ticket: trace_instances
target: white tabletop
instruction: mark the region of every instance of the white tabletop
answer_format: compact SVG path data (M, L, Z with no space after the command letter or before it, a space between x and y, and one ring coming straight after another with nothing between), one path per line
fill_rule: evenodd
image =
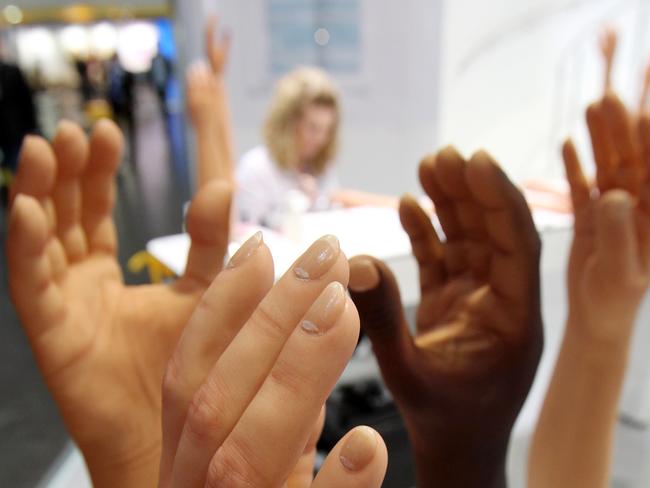
M342 250L349 257L360 254L366 254L388 261L412 256L409 240L400 223L397 211L389 208L357 207L358 208L308 213L301 217L290 234L281 234L270 229L242 224L238 224L234 232L234 237L229 247L229 254L233 253L245 240L258 230L263 231L265 242L269 246L275 262L276 277L280 277L310 244L324 234L333 234L339 238ZM188 234L175 234L152 239L146 246L147 251L178 275L183 274L190 245ZM535 222L540 231L567 229L572 224L572 217L568 215L540 210L535 212ZM437 230L442 234L438 221L434 217L433 222Z
M269 229L239 224L229 250L231 255L250 235L259 230L263 231L265 241L271 251L275 262L276 278L280 277L312 242L324 234L334 234L339 238L342 250L349 257L360 254L368 254L383 260L391 267L397 279L405 306L415 306L419 300L417 265L412 255L408 237L401 227L397 211L389 208L359 207L358 208L309 213L300 217L287 234L281 234ZM548 255L547 273L553 283L557 280L563 284L563 258L566 254L568 230L573 222L570 215L541 210L534 212L536 226L548 240L559 231L563 236L559 249ZM147 245L147 251L177 274L181 275L184 269L190 244L188 234L179 234L152 239ZM339 382L344 384L378 376L378 369L373 355L363 355L352 360ZM442 235L438 221L434 216L433 224ZM551 290L561 290L564 288L554 285ZM559 333L552 333L553 338L559 337ZM554 306L552 311L557 312L558 307ZM534 397L542 397L541 392ZM555 322L562 324L561 320Z
M290 233L281 234L270 229L240 224L236 226L233 241L229 250L233 251L255 232L261 230L274 258L277 273L279 277L288 269L291 264L313 241L326 234L334 234L339 238L342 250L348 257L360 254L369 254L382 259L389 259L411 254L408 237L401 227L396 210L384 208L360 207L355 209L308 213L300 216L295 230ZM184 269L190 244L187 234L177 234L153 239L147 243L147 251L177 274L181 275Z

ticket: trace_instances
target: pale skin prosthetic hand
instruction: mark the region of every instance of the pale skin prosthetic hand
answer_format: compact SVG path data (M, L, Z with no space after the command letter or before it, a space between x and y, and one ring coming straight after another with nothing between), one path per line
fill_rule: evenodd
M234 185L234 152L230 113L224 75L231 44L230 35L218 33L218 18L213 16L207 22L205 28L205 48L209 66L201 62L193 64L188 70L186 76L186 89L188 113L195 131L197 144L197 187L200 188L212 180L220 180Z
M245 243L206 291L184 331L168 366L163 387L163 451L159 486L184 488L233 486L270 487L380 487L386 469L387 453L381 437L368 427L357 427L339 443L326 459L316 479L312 482L312 462L300 463L301 458L310 458L322 426L323 404L354 351L359 333L359 317L345 289L348 278L348 263L335 238L327 236L316 242L273 287L273 264L270 253L259 233Z
M309 345L332 364L313 364L310 372L289 369L295 363L283 354L261 356L237 369L238 382L246 368L252 368L229 415L229 429L221 422L209 423L199 441L208 442L227 461L235 461L224 453L240 453L237 432L252 442L250 426L258 426L257 414L236 414L260 408L262 400L252 401L270 388L267 398L287 385L296 389L316 383L315 376L328 378L313 391L300 391L308 400L296 402L289 418L282 409L262 412L264 420L295 431L284 440L286 449L243 453L238 473L243 477L265 476L276 481L296 466L288 479L292 487L310 486L316 438L319 432L318 411L356 342L356 317L353 306L341 300L337 283L347 283L347 265L334 240L328 240L332 249L319 277L281 286L264 301L271 305L295 290L293 312L307 311L326 288L334 293L334 312L324 317L333 325L330 332L306 334L301 342L286 338L299 323L282 323L282 331L267 320L292 318L263 308L268 314L264 323L248 317L270 279L256 279L241 289L227 289L213 281L221 270L227 244L231 187L216 181L205 186L192 201L187 217L187 228L192 242L185 274L171 285L125 286L116 256L117 238L112 213L115 197L114 175L120 160L122 136L113 122L100 121L88 140L81 128L67 121L60 124L52 144L39 137L26 138L13 191L7 251L11 295L39 366L69 432L83 452L94 486L154 487L162 472L164 484L173 482L168 473L185 473L176 468L180 453L193 470L205 465L189 456L179 432L199 433L194 427L207 417L210 379L235 388L232 371L219 370L229 349L240 352L247 347L243 339L221 342L235 335L240 319L255 323L241 330L268 332L252 343ZM379 486L385 467L385 451L380 437L364 428L335 450L323 479L367 480L362 486ZM260 243L251 260L262 260L261 277L273 276L266 248ZM221 280L243 283L241 253ZM256 432L262 445L274 436L271 424L265 424L265 430ZM222 310L208 309L226 294L232 297ZM197 347L202 356L184 357L185 346ZM198 392L190 407L183 403L194 390ZM210 325L210 340L199 344ZM210 360L219 375L208 375ZM185 406L194 414L183 415ZM318 397L320 406L311 408ZM241 291L241 300L232 300ZM187 323L187 331L177 343Z
M157 478L161 444L161 382L166 363L183 328L203 293L222 267L228 236L228 217L232 190L226 185L216 183L207 187L193 199L187 218L187 228L192 242L185 274L171 285L125 286L116 255L118 241L112 215L116 192L114 179L121 157L123 139L118 127L105 119L96 124L89 140L78 125L62 121L51 144L39 137L26 137L22 150L19 169L12 191L15 196L10 214L7 253L11 296L46 382L55 399L67 428L83 453L95 486L153 486Z
M587 118L597 170L596 186L590 184L583 174L574 146L569 139L564 145L563 154L575 214L574 235L568 269L568 297L569 311L563 343L534 437L529 460L529 487L609 487L611 454L620 394L626 369L630 342L638 309L650 283L650 121L645 115L635 124L620 100L609 92L603 99L587 108Z
M486 152L477 152L468 161L449 146L420 164L420 182L433 201L446 236L443 242L436 233L428 216L411 197L404 197L400 204L400 219L411 240L414 255L419 264L421 299L417 314L417 332L412 336L406 323L395 278L384 263L369 257L361 256L350 259L350 291L360 313L362 328L370 339L384 379L405 419L415 457L418 487L506 487L505 463L511 428L530 388L541 353L543 340L539 282L540 241L524 197Z

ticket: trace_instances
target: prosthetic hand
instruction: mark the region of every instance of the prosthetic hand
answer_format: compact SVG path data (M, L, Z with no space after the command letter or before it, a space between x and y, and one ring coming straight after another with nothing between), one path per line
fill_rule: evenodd
M115 255L117 238L111 215L115 191L113 177L120 158L121 136L114 124L104 120L97 124L89 141L77 125L63 121L52 144L34 136L25 142L19 174L15 183L7 252L11 293L41 369L70 432L83 453L95 486L153 486L162 472L162 484L170 484L171 459L189 451L179 441L179 426L207 441L212 434L237 439L236 434L255 430L255 447L264 445L256 428L273 417L277 428L295 429L293 437L284 438L288 451L263 450L240 466L237 475L251 479L261 473L273 480L280 472L290 488L311 486L315 445L323 423L317 416L327 395L354 348L359 327L356 313L335 281L347 282L347 262L332 238L319 241L297 265L298 271L275 287L253 316L248 317L272 282L272 261L260 239L251 241L231 261L231 265L213 282L221 268L227 242L230 187L219 183L208 184L192 202L187 219L192 244L185 275L171 285L125 287ZM386 467L385 447L379 435L364 427L349 434L334 451L313 486L380 486ZM206 394L211 364L234 354L237 359L236 373L219 376L248 394L235 407L236 413L278 404L277 392L307 398L295 404L297 411L281 409L249 414L232 429L207 423L200 433L197 429L213 398ZM280 312L290 293L293 313L309 308L312 320L302 322L303 340L288 340L291 323L284 323L284 334L274 334L274 319L291 320L291 314L280 317L263 313ZM242 351L261 341L267 339L266 357L257 353L254 362L240 362ZM309 346L331 361L302 362L296 346ZM179 391L179 386L200 390L186 421L183 400L192 390ZM164 375L164 455L161 467L161 387ZM245 337L256 331L262 334L251 341L232 338L246 319ZM195 476L201 459L189 456L190 474ZM254 363L249 382L241 380L243 370ZM285 342L295 345L278 357L277 351ZM291 369L295 362L314 368L309 371ZM234 440L218 451L233 454ZM314 418L312 404L322 397ZM343 324L327 335L325 328ZM188 327L176 346L185 323ZM321 291L324 296L312 304ZM242 263L253 254L248 265Z
M272 256L258 233L245 243L206 291L186 327L167 368L163 389L163 450L160 487L248 486L271 487L287 486L292 487L380 487L385 472L387 459L385 447L379 435L367 427L356 428L335 447L312 484L312 464L307 463L300 477L294 471L303 454L313 448L322 427L323 404L354 351L359 331L359 316L345 290L348 278L348 264L335 239L329 235L317 241L274 286Z
M441 242L427 215L411 197L402 198L400 216L419 265L421 295L415 336L411 335L404 317L398 289L393 275L382 262L363 256L351 259L350 291L360 313L362 328L370 339L384 378L406 422L416 460L419 487L505 487L505 459L511 428L530 388L542 348L542 321L540 312L539 275L540 241L524 198L498 166L485 152L478 152L467 162L450 146L420 164L420 182L433 201L446 238Z
M569 139L564 145L563 154L575 215L574 234L568 270L569 314L561 350L531 447L529 467L529 487L554 487L588 486L596 488L609 486L609 470L618 403L626 369L629 345L638 308L650 282L650 183L648 179L650 164L650 124L642 116L637 128L621 101L609 92L600 102L591 105L586 113L597 170L597 188L590 184L583 174L574 146Z
M193 200L187 218L187 227L192 242L185 274L171 285L125 286L116 256L117 238L112 212L115 200L114 176L121 157L122 135L112 122L104 120L97 123L89 140L79 127L69 122L62 122L51 145L40 137L28 137L23 145L20 168L12 189L14 196L10 217L7 257L11 295L45 380L56 401L68 430L84 454L95 486L151 486L156 481L160 456L161 384L164 368L184 326L205 290L221 269L227 244L231 189L217 182L207 186Z
M224 77L224 72L230 49L230 35L217 35L218 17L211 17L205 25L205 47L209 65L199 62L189 68L186 75L186 91L188 112L196 134L198 163L197 176L199 188L213 180L222 180L234 186L234 156L233 139L228 98Z
M611 77L615 55L618 42L618 36L616 31L612 26L604 28L599 39L599 46L604 63L605 68L604 73L604 89L606 90L611 89L612 85Z

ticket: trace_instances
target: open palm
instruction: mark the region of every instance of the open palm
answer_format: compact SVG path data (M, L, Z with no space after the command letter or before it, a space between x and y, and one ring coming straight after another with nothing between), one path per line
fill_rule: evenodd
M423 161L420 167L420 182L433 201L446 238L441 242L429 218L413 198L406 197L401 200L400 216L404 228L409 235L420 273L421 301L417 313L417 334L412 338L406 325L395 280L385 264L367 257L352 258L350 286L360 314L363 328L370 338L385 380L404 416L414 445L439 469L439 477L422 475L426 468L418 467L420 485L469 486L473 477L483 478L483 486L497 486L499 473L482 473L475 460L484 466L502 463L513 423L530 387L541 352L542 330L539 296L539 265L540 241L524 198L486 153L478 152L467 162L452 148L447 148ZM472 464L464 475L455 474L454 484L443 473Z
M14 195L7 248L11 295L49 388L56 400L69 431L84 453L91 473L134 463L150 463L154 482L160 450L161 381L165 365L188 318L204 290L221 268L227 243L230 189L222 184L208 185L194 200L189 212L187 225L192 244L185 275L172 285L125 286L116 256L117 240L112 214L115 197L114 175L121 157L122 137L116 126L108 121L100 121L88 140L79 127L67 122L62 122L51 145L41 138L29 137L24 144L19 173L12 191Z
M575 217L574 239L572 245L568 272L570 313L569 322L580 329L585 336L609 343L628 342L637 309L650 281L650 117L642 114L636 121L615 94L609 93L588 108L587 117L596 167L596 184L592 185L584 175L573 143L569 140L564 144L563 154L567 176L570 185ZM595 300L599 305L596 312L592 304ZM620 324L629 324L624 329Z

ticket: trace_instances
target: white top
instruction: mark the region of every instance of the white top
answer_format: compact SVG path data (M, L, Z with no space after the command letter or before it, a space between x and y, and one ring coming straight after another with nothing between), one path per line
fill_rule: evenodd
M264 146L258 146L245 153L237 165L236 172L237 189L236 202L239 216L242 221L277 229L281 227L284 216L288 213L297 193L303 196L305 201L304 209L312 211L329 209L331 205L329 196L332 191L340 187L333 163L320 176L313 176L295 171L284 169L278 166Z

